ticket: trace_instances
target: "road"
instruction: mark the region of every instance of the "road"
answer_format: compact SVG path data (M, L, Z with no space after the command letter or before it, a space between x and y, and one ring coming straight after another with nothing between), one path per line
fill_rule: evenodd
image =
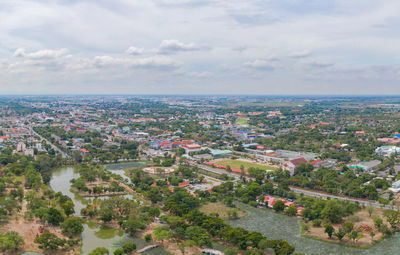
M42 140L46 141L46 143L50 145L55 151L61 154L63 158L70 158L70 156L66 153L60 149L51 142L39 134L35 131L34 130L32 127L29 127L29 129L33 134L37 136Z
M371 206L379 208L383 207L384 208L388 209L392 209L392 207L388 205L384 206L374 201L354 198L343 196L339 196L317 191L313 191L296 187L290 186L290 190L296 193L303 193L303 194L308 196L324 198L324 199L331 198L340 200L349 201L354 203L358 203L367 206ZM235 180L239 180L240 176L236 174L227 172L222 170L211 168L210 167L198 164L197 166L202 169L211 172L218 174L226 174L231 177L235 178Z

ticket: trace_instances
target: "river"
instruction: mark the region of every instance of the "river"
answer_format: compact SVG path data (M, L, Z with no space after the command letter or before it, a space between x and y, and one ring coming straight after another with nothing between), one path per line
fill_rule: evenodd
M232 227L240 227L252 231L258 231L270 239L285 239L292 245L296 247L295 252L302 253L309 255L319 255L323 254L330 255L351 255L355 254L370 255L389 255L400 254L400 234L398 233L391 237L386 239L379 243L368 249L361 249L342 246L338 244L329 243L302 237L300 232L301 224L299 220L295 218L278 214L263 208L255 208L245 204L239 203L238 207L247 211L248 215L240 219L227 221Z
M84 231L82 234L82 255L86 255L90 253L90 251L97 247L104 247L109 249L111 255L115 249L122 248L122 244L128 241L132 241L136 243L138 250L149 244L139 238L129 236L120 230L102 226L93 221L89 221L84 224ZM54 171L51 178L50 183L51 188L56 192L61 192L71 198L75 205L75 215L79 217L81 209L85 207L89 200L72 192L71 191L71 186L70 179L80 177L73 167L64 167ZM142 162L135 163L112 164L110 168L106 165L106 169L121 175L125 178L127 178L122 170L125 167L132 167L143 166ZM143 253L150 255L167 255L170 254L161 248L156 248ZM24 255L36 255L39 253L25 252Z

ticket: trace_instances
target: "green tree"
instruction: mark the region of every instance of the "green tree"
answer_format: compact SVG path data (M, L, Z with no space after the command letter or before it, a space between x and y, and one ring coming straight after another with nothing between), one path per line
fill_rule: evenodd
M297 214L297 210L296 206L292 205L290 205L287 209L286 211L287 215L291 216L295 216Z
M125 252L121 249L116 249L118 250L115 250L113 254L116 255L123 255L124 253Z
M325 230L324 232L328 234L329 238L331 238L333 233L335 232L335 230L331 224L326 224L325 226Z
M340 242L346 234L346 230L345 232L344 228L340 227L338 231L333 234L335 236L339 239Z
M71 214L75 213L74 207L74 203L71 201L66 201L66 202L61 205L61 206L63 209L65 214L68 216L73 215Z
M237 249L232 247L228 248L227 247L224 251L224 254L227 255L238 255Z
M65 246L66 240L64 239L58 238L55 234L47 232L42 234L39 237L35 238L34 242L38 244L39 244L39 248L46 250L56 250Z
M201 227L197 226L191 226L187 228L185 232L186 236L189 240L191 240L195 241L196 244L200 246L210 246L211 244L211 240L205 229Z
M122 248L124 252L124 253L128 254L132 252L136 249L136 244L133 242L126 242L128 243L124 243L122 247Z
M67 236L72 237L75 235L81 234L82 233L84 229L83 227L83 223L82 219L77 217L73 217L66 220L61 224L61 229L63 234Z
M3 234L0 234L0 251L3 252L15 251L18 250L23 247L24 243L24 242L23 238L16 232L14 231L10 231Z
M89 255L108 255L109 253L108 249L107 249L103 247L98 247L96 248L89 253Z
M285 207L284 202L282 200L278 200L274 203L273 208L274 210L278 212L283 211L284 211Z

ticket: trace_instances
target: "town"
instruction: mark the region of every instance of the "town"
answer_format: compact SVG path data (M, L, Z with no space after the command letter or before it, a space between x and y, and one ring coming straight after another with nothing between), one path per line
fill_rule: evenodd
M2 235L0 248L3 252L20 251L45 252L54 251L64 254L103 254L110 251L119 254L140 253L171 254L292 254L296 253L317 254L334 246L339 247L345 252L353 252L362 247L378 250L382 240L396 242L397 236L393 235L400 227L400 161L398 157L400 137L399 106L388 99L377 97L363 98L241 97L195 96L111 96L47 97L1 97L0 142L1 151L0 206ZM279 225L292 223L287 226L301 233L300 238L276 229ZM119 234L125 232L123 246L114 245ZM92 241L103 233L115 233L103 240ZM318 250L310 249L318 243Z

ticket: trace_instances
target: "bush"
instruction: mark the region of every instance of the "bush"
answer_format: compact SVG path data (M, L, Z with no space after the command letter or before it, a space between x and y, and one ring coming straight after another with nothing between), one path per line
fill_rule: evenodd
M129 253L135 250L136 248L136 244L133 242L128 242L122 245L124 246L122 247L124 252L125 253Z
M125 252L121 249L116 249L118 250L115 250L113 254L116 255L123 255L124 253Z
M250 201L249 204L250 206L257 207L257 202L255 201Z
M316 219L312 221L312 226L315 227L321 227L322 220L318 219Z
M150 234L146 234L144 237L145 241L148 242L152 240L152 235Z

